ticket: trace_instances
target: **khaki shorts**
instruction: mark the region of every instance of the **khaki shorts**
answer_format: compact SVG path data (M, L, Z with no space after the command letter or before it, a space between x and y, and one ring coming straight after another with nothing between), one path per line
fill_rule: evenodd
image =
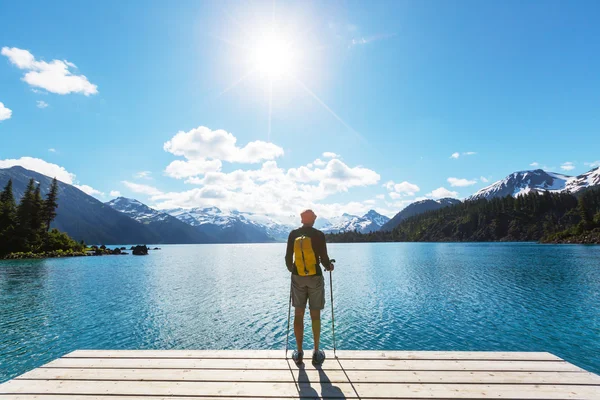
M306 308L307 300L309 304L310 309L320 310L324 309L325 303L325 292L324 277L321 275L306 276L292 275L292 306L299 308Z

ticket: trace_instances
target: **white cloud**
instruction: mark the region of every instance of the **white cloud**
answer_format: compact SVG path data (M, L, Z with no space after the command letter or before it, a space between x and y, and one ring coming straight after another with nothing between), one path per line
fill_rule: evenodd
M559 167L563 170L568 171L575 169L575 167L573 163L571 162L565 162Z
M110 190L110 196L113 197L120 197L121 195L121 193L120 192L116 190L112 190L111 192Z
M320 159L317 159L311 163L313 165L318 167L322 167L326 165L327 163L324 161Z
M104 196L104 193L97 190L88 185L82 185L74 184L73 186L77 188L87 194L91 196Z
M134 173L134 177L140 179L148 179L148 180L152 179L151 174L152 174L151 171L141 171L135 174Z
M147 185L139 184L127 181L122 181L122 182L127 188L135 193L139 193L144 194L150 196L159 196L163 194L161 191L154 187Z
M395 183L392 181L387 181L384 185L388 190L408 196L414 196L416 192L420 191L420 188L415 184L410 183L406 181L399 183Z
M37 107L43 109L47 107L48 107L48 103L47 103L44 101L37 101L36 104L37 102Z
M383 200L385 199L385 195L383 194L378 194L380 195L376 195L376 199Z
M354 38L352 38L348 46L350 48L359 45L365 45L370 43L376 41L387 39L395 36L395 34L377 34L379 35L365 36Z
M88 96L98 93L97 86L89 82L86 76L74 74L70 69L77 69L74 64L65 60L52 60L51 62L37 61L29 51L16 48L2 47L1 54L9 58L11 63L20 69L27 71L22 80L34 87L45 89L46 91L62 95L72 93L80 93Z
M592 162L587 162L583 164L592 168L599 167L600 165L600 160Z
M481 182L486 183L490 182L489 181L489 179L483 176L480 177Z
M292 181L304 183L313 182L319 182L319 185L327 192L334 192L347 191L348 188L356 186L363 186L375 184L379 181L380 177L375 171L365 168L359 166L355 167L350 167L338 159L332 159L322 168L311 169L306 167L294 168L289 169L286 174ZM317 165L315 161L313 164Z
M469 151L467 152L458 153L460 152L454 152L450 157L450 158L457 159L462 155L463 156L467 156L476 155L477 153L478 152Z
M529 165L533 167L538 167L540 164L537 162L533 162Z
M475 180L470 180L463 178L448 177L447 182L453 187L465 187L473 185L477 183L477 181Z
M186 132L180 131L170 140L164 143L163 149L175 155L182 156L189 160L193 160L216 159L230 162L245 163L257 163L264 160L271 160L284 155L283 149L275 144L262 141L254 141L241 148L236 145L237 139L234 135L223 130L212 130L206 127L201 126Z
M55 164L47 162L38 158L26 157L22 157L19 159L10 159L0 160L0 168L9 168L15 166L20 166L26 169L34 171L53 178L55 177L62 182L72 185L75 179L75 174L69 173L65 168Z
M395 200L399 199L399 198L403 197L400 193L394 192L390 192L389 194L390 198L394 199Z
M12 114L12 110L8 108L1 102L0 103L0 121L6 120L11 118Z
M325 158L339 158L339 155L335 153L331 152L325 152L321 155Z
M454 198L458 197L458 192L455 191L451 191L443 187L440 187L427 194L426 196L435 199L446 198L451 197L449 198Z
M56 153L56 149L52 148L49 148L48 151L54 153Z
M344 192L353 187L376 184L381 178L376 172L360 166L352 167L348 166L338 159L330 159L323 168L303 166L286 170L279 168L275 161L265 161L260 169L246 170L237 170L227 173L219 171L208 172L202 177L190 177L185 182L202 186L183 192L160 193L151 195L156 207L161 208L218 206L223 209L245 211L273 215L286 218L292 216L295 222L297 213L307 208L313 208L320 216L339 216L342 212L369 211L373 204L362 202L353 202L345 204L324 204L319 202L335 193ZM152 193L145 187L145 193Z
M165 175L178 179L192 177L205 174L209 172L216 172L221 170L222 164L220 160L212 160L201 159L189 161L177 160L170 163L165 170Z

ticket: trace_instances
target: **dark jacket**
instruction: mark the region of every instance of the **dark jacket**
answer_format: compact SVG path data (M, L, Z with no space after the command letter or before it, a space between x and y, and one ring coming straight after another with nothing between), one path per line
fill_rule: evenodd
M330 265L330 260L328 256L327 251L325 236L321 231L309 226L304 226L294 230L289 234L285 259L286 265L288 269L292 274L297 275L298 273L293 261L294 249L294 243L295 239L303 235L311 238L312 247L318 262L316 270L318 275L322 275L322 272L319 263L328 268Z

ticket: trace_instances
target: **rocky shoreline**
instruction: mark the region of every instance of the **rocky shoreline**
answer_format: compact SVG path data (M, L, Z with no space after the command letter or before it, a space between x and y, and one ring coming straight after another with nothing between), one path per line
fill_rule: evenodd
M600 244L600 229L597 228L592 231L585 232L580 234L567 235L561 236L556 235L553 237L546 239L542 239L539 243L548 244Z
M37 253L31 252L18 252L9 254L0 259L7 260L15 260L38 259L55 258L78 257L114 255L127 255L131 254L136 255L148 255L148 252L152 250L161 250L157 247L153 248L153 249L145 245L132 246L130 247L131 253L126 252L126 247L117 247L113 249L108 248L103 245L101 246L92 246L83 251L74 251L70 250L66 251L61 250Z

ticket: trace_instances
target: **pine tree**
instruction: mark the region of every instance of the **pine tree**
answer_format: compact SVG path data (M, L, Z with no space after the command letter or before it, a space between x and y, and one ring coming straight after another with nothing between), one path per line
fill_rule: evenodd
M22 251L29 250L29 239L31 236L31 222L32 212L34 205L34 180L31 178L23 196L17 208L17 224L16 235L17 247L16 251Z
M45 225L43 221L44 202L42 198L41 193L40 185L38 184L34 191L33 195L31 213L29 234L29 238L30 246L32 246L34 251L41 245L41 242L44 238L44 229Z
M58 207L57 199L58 195L58 186L56 177L54 178L49 191L44 202L43 213L43 221L45 225L47 231L50 230L50 225L56 216L57 215L56 210Z
M587 192L579 198L578 209L581 220L580 225L585 230L590 228L593 221L592 214L590 208L590 197Z
M0 194L0 255L5 254L10 250L11 246L13 246L14 234L17 222L16 211L16 204L14 198L12 187L12 180L9 180L4 189Z

